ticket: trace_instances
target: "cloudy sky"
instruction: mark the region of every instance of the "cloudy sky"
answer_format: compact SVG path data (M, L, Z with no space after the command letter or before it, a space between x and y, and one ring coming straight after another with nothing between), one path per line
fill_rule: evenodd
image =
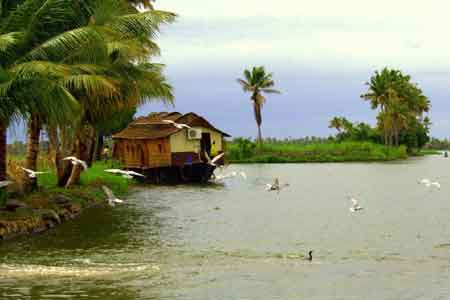
M175 88L176 98L176 110L183 112L194 111L203 115L234 136L254 136L256 131L249 96L243 93L235 80L241 76L243 70L254 65L263 65L274 74L277 86L284 94L277 96L269 96L263 111L263 135L276 137L315 135L325 136L333 132L327 128L328 119L336 115L345 116L355 121L374 122L375 114L359 96L364 90L364 85L374 70L387 66L400 69L412 75L432 101L433 136L450 137L450 40L448 33L450 26L450 2L442 0L417 1L395 0L344 0L338 1L326 0L280 0L276 1L236 0L157 0L156 8L176 12L179 16L176 24L165 27L159 41L163 51L160 60L167 64L167 75ZM139 114L170 109L152 103L141 108Z

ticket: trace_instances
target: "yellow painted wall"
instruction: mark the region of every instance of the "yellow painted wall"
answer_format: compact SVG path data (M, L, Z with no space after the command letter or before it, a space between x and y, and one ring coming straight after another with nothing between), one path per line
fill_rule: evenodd
M183 130L176 133L170 136L170 147L172 153L181 152L192 152L199 153L200 149L200 140L187 140L187 129L183 129ZM204 133L210 133L211 137L211 143L215 140L217 151L223 151L222 139L222 135L218 132L202 127L194 127L192 128L199 129Z

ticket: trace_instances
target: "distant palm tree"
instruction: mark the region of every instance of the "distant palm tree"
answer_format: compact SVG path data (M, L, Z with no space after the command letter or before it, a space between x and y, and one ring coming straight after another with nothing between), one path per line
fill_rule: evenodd
M334 128L340 133L342 129L344 126L343 118L339 117L334 117L332 120L331 118L328 128Z
M272 78L272 73L266 73L265 68L262 66L258 67L253 67L251 71L246 69L244 72L245 79L237 79L238 83L240 83L245 93L246 92L252 92L251 100L253 104L254 114L258 129L258 136L257 140L259 145L261 146L262 142L261 123L262 125L262 108L266 100L262 93L271 94L280 94L281 92L277 90L272 88L275 84Z

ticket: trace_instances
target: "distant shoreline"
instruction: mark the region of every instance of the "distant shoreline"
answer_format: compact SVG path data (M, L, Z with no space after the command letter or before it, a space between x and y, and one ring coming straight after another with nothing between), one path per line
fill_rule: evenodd
M422 150L415 153L407 153L405 146L395 147L389 147L368 142L347 142L339 143L329 142L331 143L310 144L306 145L283 143L271 143L263 144L263 148L260 151L255 148L248 148L248 145L236 143L228 143L228 162L238 164L265 163L316 163L361 162L382 162L404 160L410 157L441 154L441 151L429 150Z

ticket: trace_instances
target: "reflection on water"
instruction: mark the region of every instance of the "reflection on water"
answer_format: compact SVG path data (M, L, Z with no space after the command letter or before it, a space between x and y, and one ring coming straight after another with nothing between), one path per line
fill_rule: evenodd
M449 161L438 156L395 163L347 164L256 165L232 166L234 170L245 170L248 180L236 179L217 185L137 188L128 200L128 204L114 208L93 208L79 218L42 235L6 242L0 246L0 299L261 299L450 299L450 177L447 173ZM268 193L263 187L276 176L292 185L279 193ZM355 214L349 212L348 194L355 195L365 210ZM439 179L442 190L430 189L416 183L419 178ZM308 250L314 250L312 263L304 259Z

